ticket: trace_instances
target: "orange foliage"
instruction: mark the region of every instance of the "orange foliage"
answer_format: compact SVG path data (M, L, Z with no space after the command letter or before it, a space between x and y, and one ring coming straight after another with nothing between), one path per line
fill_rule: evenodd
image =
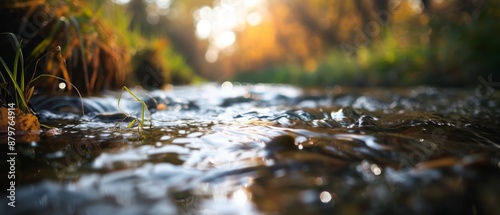
M232 63L232 70L246 70L265 67L272 64L289 61L297 62L311 69L316 67L315 61L310 59L320 56L323 50L323 44L320 38L312 32L309 31L297 18L294 11L286 3L280 2L272 2L270 6L268 15L261 24L257 26L249 26L242 32L238 35L237 46L237 52L228 58Z

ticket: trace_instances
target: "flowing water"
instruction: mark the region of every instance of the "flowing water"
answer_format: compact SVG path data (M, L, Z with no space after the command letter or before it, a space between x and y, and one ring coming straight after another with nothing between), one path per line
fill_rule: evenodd
M42 123L57 128L44 132L38 136L17 136L16 208L8 207L6 198L2 197L0 208L8 214L332 214L444 214L498 214L500 197L500 93L490 91L442 89L423 87L411 89L346 89L338 86L326 89L304 89L280 85L242 85L226 83L222 86L210 84L200 86L176 87L171 91L137 92L151 111L152 127L147 119L141 128L126 126L134 119L141 119L141 105L128 94L120 98L120 106L126 114L120 113L117 103L118 93L108 92L100 98L84 98L85 115L80 114L80 99L71 97L57 98L40 97L32 99Z

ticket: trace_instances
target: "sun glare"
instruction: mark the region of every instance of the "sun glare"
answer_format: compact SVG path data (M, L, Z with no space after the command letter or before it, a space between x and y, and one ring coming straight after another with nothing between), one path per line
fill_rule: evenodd
M205 55L206 61L212 63L217 61L220 52L225 50L232 46L236 43L237 36L236 32L244 30L247 24L251 26L257 26L262 22L264 14L267 8L266 2L262 0L215 0L212 7L204 6L194 11L193 16L196 28L196 35L198 39L208 40L210 44Z

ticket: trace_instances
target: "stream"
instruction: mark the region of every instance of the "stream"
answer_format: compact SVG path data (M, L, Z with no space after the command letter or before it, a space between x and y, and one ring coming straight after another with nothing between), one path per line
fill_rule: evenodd
M143 105L126 92L119 100L119 92L105 92L102 96L83 98L84 115L79 97L52 97L38 96L32 99L32 104L38 112L41 123L50 127L39 135L16 136L16 208L8 206L9 199L2 197L0 201L1 214L285 214L499 214L500 205L500 93L475 89L444 89L429 87L418 87L406 89L360 89L337 86L320 89L303 89L287 85L243 84L226 82L222 85L176 86L169 90L160 90L148 92L134 91L149 109L142 118ZM7 145L3 144L1 153L7 153ZM1 142L5 143L6 135L1 134ZM2 196L9 195L3 187Z

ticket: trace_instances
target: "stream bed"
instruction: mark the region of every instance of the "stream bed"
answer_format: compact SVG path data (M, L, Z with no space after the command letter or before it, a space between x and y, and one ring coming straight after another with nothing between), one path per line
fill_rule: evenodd
M41 123L54 128L35 136L16 136L16 208L9 207L5 196L0 199L1 214L306 214L499 214L500 205L500 93L475 89L465 90L418 87L410 89L351 89L338 86L324 89L303 89L285 85L245 85L227 82L222 85L213 84L175 87L167 91L137 92L151 111L150 117L146 112L144 125L139 127L132 120L142 121L142 105L126 93L120 98L120 107L124 113L118 109L119 92L108 92L100 97L84 98L85 115L81 114L80 98L76 97L52 98L40 96L31 101L39 113ZM3 144L1 153L7 153L7 145ZM7 137L2 134L2 144ZM3 196L7 195L3 187Z

